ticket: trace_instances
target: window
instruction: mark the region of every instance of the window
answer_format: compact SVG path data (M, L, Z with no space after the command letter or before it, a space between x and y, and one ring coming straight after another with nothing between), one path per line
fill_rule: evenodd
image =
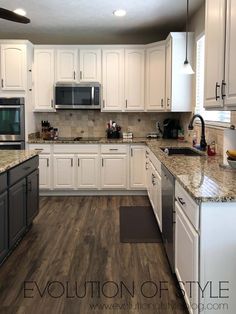
M231 115L230 111L206 111L204 108L204 65L205 41L205 37L204 35L197 41L196 56L196 102L195 113L202 115L205 120L211 122L213 122L230 123L231 119Z

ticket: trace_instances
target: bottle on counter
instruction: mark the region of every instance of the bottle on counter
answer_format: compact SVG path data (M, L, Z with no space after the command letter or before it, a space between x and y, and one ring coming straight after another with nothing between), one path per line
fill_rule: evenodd
M54 128L54 140L57 140L59 136L58 129L59 128Z

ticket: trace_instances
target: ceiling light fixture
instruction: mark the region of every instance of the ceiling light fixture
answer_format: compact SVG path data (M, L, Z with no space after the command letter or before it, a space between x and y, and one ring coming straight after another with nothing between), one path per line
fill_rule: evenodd
M17 14L22 16L26 16L26 11L25 10L21 8L18 8L13 11L13 12Z
M117 16L118 17L122 17L126 15L126 11L122 9L118 9L114 11L113 10L113 15Z
M187 0L187 4L186 21L186 58L183 65L183 69L182 70L183 74L191 75L195 73L194 72L188 60L188 30L189 14L189 0Z

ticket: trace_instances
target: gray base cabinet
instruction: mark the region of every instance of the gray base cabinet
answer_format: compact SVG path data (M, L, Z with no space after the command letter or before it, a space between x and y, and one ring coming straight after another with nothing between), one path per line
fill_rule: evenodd
M11 248L17 241L24 232L26 228L26 179L23 179L17 183L10 188L9 191L9 247Z
M33 221L33 220L37 215L39 211L39 170L37 170L35 171L27 177L27 225L30 225Z
M7 220L8 207L7 192L3 192L5 193L0 194L0 264L7 254L8 250L8 218Z

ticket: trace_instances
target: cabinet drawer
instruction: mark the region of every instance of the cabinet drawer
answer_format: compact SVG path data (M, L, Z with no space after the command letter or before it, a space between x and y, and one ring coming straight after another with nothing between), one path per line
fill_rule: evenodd
M50 153L50 145L48 144L29 144L29 149L32 150L36 150L38 151L39 149L40 153L46 154L44 153Z
M199 230L199 207L195 202L190 196L178 182L176 182L175 189L175 196L176 200L190 221L197 230Z
M0 175L0 193L7 189L7 173L3 173L1 174Z
M106 154L117 154L115 153L120 154L126 154L127 152L127 145L123 144L125 145L118 145L112 144L114 145L101 145L101 153Z
M9 171L9 183L10 187L12 185L20 179L25 177L39 167L39 158L40 157L36 156L32 158L15 167L10 170Z
M64 153L62 154L69 153L79 153L77 154L84 153L98 153L99 151L99 145L89 144L55 144L54 147L54 153Z

